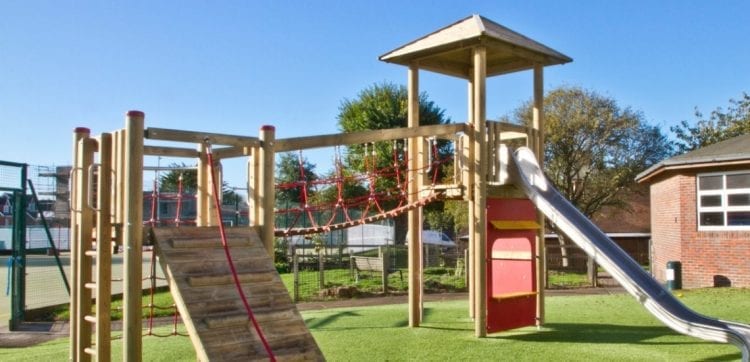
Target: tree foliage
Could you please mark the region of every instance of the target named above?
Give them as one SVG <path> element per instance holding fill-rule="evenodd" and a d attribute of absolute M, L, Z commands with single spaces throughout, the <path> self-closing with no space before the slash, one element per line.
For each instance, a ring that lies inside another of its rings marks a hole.
<path fill-rule="evenodd" d="M 341 132 L 349 132 L 408 127 L 408 93 L 405 86 L 385 82 L 379 84 L 375 84 L 362 90 L 355 99 L 345 99 L 339 107 L 338 124 Z M 394 163 L 394 151 L 398 155 L 398 150 L 405 147 L 403 140 L 397 140 L 395 144 L 391 141 L 365 145 L 351 145 L 347 147 L 347 155 L 344 161 L 346 168 L 352 171 L 364 172 L 391 167 Z M 426 125 L 447 124 L 451 121 L 445 116 L 444 111 L 428 98 L 427 93 L 420 93 L 419 98 L 419 105 L 420 125 Z M 375 188 L 379 191 L 394 189 L 397 182 L 391 177 L 377 177 Z M 396 231 L 396 240 L 403 240 L 406 233 L 406 219 L 404 215 L 395 219 Z M 437 142 L 439 157 L 449 154 L 452 150 L 450 144 L 446 142 Z M 402 171 L 406 169 L 404 164 L 403 153 L 397 160 Z"/>
<path fill-rule="evenodd" d="M 678 153 L 683 153 L 731 138 L 740 135 L 750 133 L 750 95 L 743 92 L 741 99 L 730 99 L 728 108 L 725 110 L 720 107 L 711 112 L 707 119 L 697 108 L 695 112 L 696 121 L 692 127 L 685 119 L 677 126 L 669 127 L 677 139 L 675 143 Z"/>
<path fill-rule="evenodd" d="M 356 99 L 345 99 L 339 107 L 338 123 L 340 131 L 347 132 L 408 127 L 408 107 L 407 90 L 405 86 L 385 82 L 379 84 L 375 84 L 361 91 Z M 427 93 L 421 93 L 419 97 L 419 105 L 420 125 L 426 125 L 447 124 L 451 121 L 445 116 L 444 111 L 428 98 Z M 375 167 L 381 168 L 390 166 L 393 162 L 392 156 L 393 142 L 377 142 L 373 151 L 371 144 L 367 150 L 371 157 L 375 152 Z M 350 145 L 348 151 L 347 166 L 361 171 L 365 169 L 365 145 Z M 450 152 L 450 145 L 443 142 L 440 146 L 441 155 Z M 404 147 L 403 142 L 399 140 L 397 147 Z"/>
<path fill-rule="evenodd" d="M 181 169 L 170 170 L 159 177 L 159 192 L 171 192 L 175 193 L 179 192 L 180 178 L 182 178 L 182 194 L 195 194 L 197 191 L 197 169 L 184 169 L 189 167 L 183 163 L 180 164 L 174 163 L 168 166 Z M 222 203 L 227 204 L 233 204 L 243 202 L 244 198 L 230 187 L 226 181 L 222 181 Z"/>
<path fill-rule="evenodd" d="M 670 144 L 657 126 L 647 125 L 642 114 L 627 107 L 622 109 L 614 99 L 603 96 L 595 92 L 575 87 L 561 87 L 548 92 L 544 102 L 545 126 L 545 173 L 559 190 L 589 218 L 604 206 L 623 206 L 622 191 L 633 186 L 635 175 L 671 154 Z M 532 117 L 532 104 L 528 101 L 515 112 L 516 121 L 529 125 Z"/>
<path fill-rule="evenodd" d="M 315 165 L 311 164 L 304 156 L 300 160 L 300 156 L 292 152 L 282 153 L 276 165 L 276 179 L 279 184 L 283 186 L 293 186 L 291 187 L 283 187 L 277 190 L 276 195 L 277 202 L 281 205 L 289 203 L 301 203 L 302 199 L 302 188 L 291 184 L 303 181 L 311 182 L 317 180 L 318 176 L 315 172 Z M 302 173 L 300 169 L 300 164 L 302 167 Z M 308 194 L 311 198 L 314 195 Z"/>
<path fill-rule="evenodd" d="M 159 178 L 159 192 L 178 192 L 179 188 L 180 178 L 182 178 L 182 192 L 190 194 L 195 193 L 197 189 L 197 169 L 183 169 L 187 167 L 184 163 L 180 164 L 173 163 L 168 167 L 183 168 L 179 169 L 171 170 L 163 174 Z"/>

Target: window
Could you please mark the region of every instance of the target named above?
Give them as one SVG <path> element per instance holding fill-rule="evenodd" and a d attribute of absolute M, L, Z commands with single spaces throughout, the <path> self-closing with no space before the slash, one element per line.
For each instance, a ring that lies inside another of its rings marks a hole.
<path fill-rule="evenodd" d="M 697 190 L 698 230 L 750 230 L 750 171 L 702 174 L 697 175 Z"/>

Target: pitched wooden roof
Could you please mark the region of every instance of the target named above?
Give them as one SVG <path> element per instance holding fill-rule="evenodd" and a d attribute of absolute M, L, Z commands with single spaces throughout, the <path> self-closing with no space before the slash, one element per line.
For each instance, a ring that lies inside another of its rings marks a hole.
<path fill-rule="evenodd" d="M 472 15 L 453 24 L 406 44 L 379 57 L 383 61 L 404 65 L 408 65 L 416 61 L 421 68 L 443 74 L 464 78 L 469 78 L 469 70 L 472 64 L 471 51 L 472 47 L 479 45 L 485 46 L 487 50 L 487 76 L 509 73 L 533 68 L 534 64 L 553 65 L 571 62 L 572 58 L 479 15 Z"/>
<path fill-rule="evenodd" d="M 710 166 L 718 167 L 727 165 L 750 164 L 750 134 L 746 134 L 735 137 L 710 145 L 667 159 L 656 164 L 636 176 L 636 182 L 645 182 L 657 175 L 668 170 L 676 169 L 699 168 Z"/>

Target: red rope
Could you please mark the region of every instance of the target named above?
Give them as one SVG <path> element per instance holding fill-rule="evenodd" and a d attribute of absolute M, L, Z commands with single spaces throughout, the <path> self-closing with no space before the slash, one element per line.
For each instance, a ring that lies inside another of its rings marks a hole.
<path fill-rule="evenodd" d="M 207 160 L 210 167 L 210 171 L 214 201 L 218 218 L 218 224 L 221 237 L 222 246 L 225 252 L 226 258 L 231 271 L 236 288 L 240 296 L 248 316 L 252 323 L 268 355 L 270 361 L 275 362 L 276 359 L 267 340 L 266 339 L 254 315 L 245 295 L 229 250 L 225 231 L 222 220 L 221 205 L 218 193 L 217 182 L 213 165 L 213 158 L 210 144 L 206 141 L 206 148 Z"/>

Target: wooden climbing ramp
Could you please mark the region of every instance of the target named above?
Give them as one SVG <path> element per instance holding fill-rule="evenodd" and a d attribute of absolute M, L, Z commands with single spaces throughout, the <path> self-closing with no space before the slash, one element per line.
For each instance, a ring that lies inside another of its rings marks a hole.
<path fill-rule="evenodd" d="M 160 263 L 167 277 L 174 300 L 185 324 L 200 361 L 231 361 L 270 360 L 260 337 L 250 320 L 236 286 L 222 246 L 220 233 L 217 227 L 181 227 L 177 228 L 155 228 L 151 235 L 158 254 Z M 226 232 L 227 240 L 243 291 L 265 338 L 276 359 L 280 361 L 313 361 L 324 360 L 323 356 L 297 310 L 254 229 L 250 228 L 227 228 Z"/>

